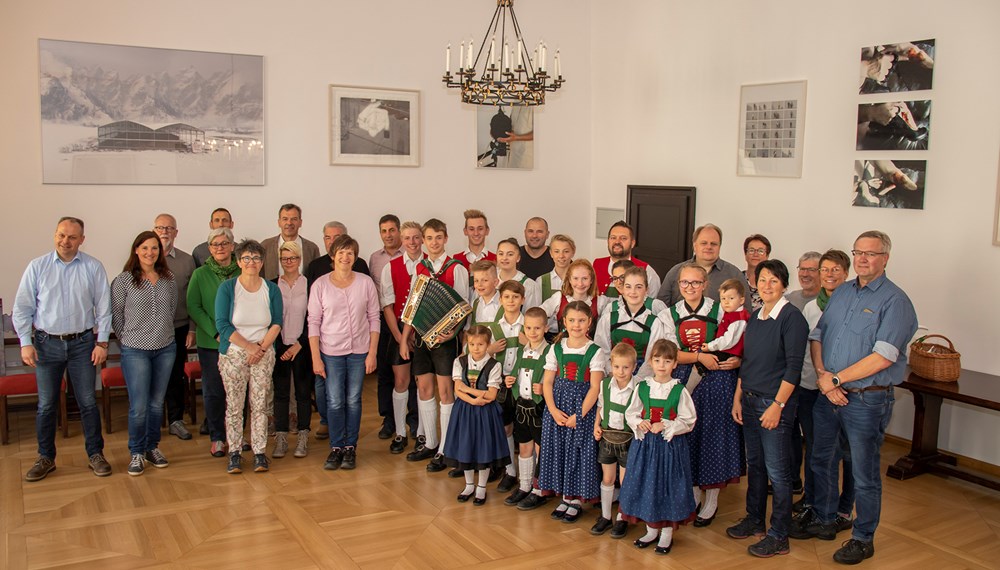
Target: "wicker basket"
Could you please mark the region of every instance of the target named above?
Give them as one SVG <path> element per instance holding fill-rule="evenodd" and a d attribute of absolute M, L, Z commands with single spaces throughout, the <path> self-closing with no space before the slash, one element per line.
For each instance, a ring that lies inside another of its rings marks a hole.
<path fill-rule="evenodd" d="M 954 382 L 958 380 L 961 368 L 960 359 L 960 353 L 956 351 L 952 342 L 944 335 L 931 334 L 918 338 L 911 344 L 910 357 L 910 369 L 919 376 L 931 380 L 941 382 Z M 949 346 L 924 342 L 933 337 L 944 339 Z"/>

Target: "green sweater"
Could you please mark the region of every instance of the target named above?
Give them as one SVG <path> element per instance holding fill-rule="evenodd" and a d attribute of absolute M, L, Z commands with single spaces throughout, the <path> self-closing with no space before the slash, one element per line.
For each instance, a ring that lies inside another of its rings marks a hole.
<path fill-rule="evenodd" d="M 199 348 L 219 350 L 219 343 L 216 339 L 218 333 L 215 320 L 216 296 L 219 288 L 223 281 L 208 267 L 203 265 L 195 270 L 192 275 L 188 286 L 187 297 L 188 311 L 191 319 L 197 324 L 196 343 Z M 238 276 L 239 270 L 233 275 Z"/>

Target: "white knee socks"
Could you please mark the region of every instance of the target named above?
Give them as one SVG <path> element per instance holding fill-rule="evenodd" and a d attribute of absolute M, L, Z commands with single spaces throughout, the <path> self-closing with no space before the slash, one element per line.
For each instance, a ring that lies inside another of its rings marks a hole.
<path fill-rule="evenodd" d="M 424 430 L 424 434 L 426 439 L 425 443 L 426 447 L 432 449 L 438 447 L 437 432 L 438 407 L 437 400 L 432 397 L 430 400 L 418 400 L 418 413 Z"/>
<path fill-rule="evenodd" d="M 486 496 L 486 487 L 489 477 L 490 469 L 483 469 L 478 471 L 478 481 L 477 486 L 475 490 L 475 495 L 477 499 L 484 499 Z"/>
<path fill-rule="evenodd" d="M 408 396 L 408 392 L 404 392 L 400 393 L 393 390 L 392 395 L 392 399 L 393 415 L 396 428 L 396 436 L 406 437 L 406 426 L 405 419 Z"/>
<path fill-rule="evenodd" d="M 716 513 L 718 497 L 720 490 L 721 489 L 716 488 L 712 489 L 705 490 L 705 499 L 701 510 L 698 514 L 698 516 L 704 519 L 711 518 Z"/>
<path fill-rule="evenodd" d="M 609 520 L 611 519 L 611 515 L 614 491 L 614 485 L 604 485 L 603 482 L 600 486 L 601 506 L 602 517 Z"/>
<path fill-rule="evenodd" d="M 438 447 L 438 453 L 443 453 L 444 447 L 446 440 L 450 418 L 451 413 L 454 404 L 440 404 L 440 423 L 441 431 L 440 444 Z M 431 447 L 428 443 L 428 447 Z"/>
<path fill-rule="evenodd" d="M 509 448 L 511 463 L 506 466 L 506 474 L 513 477 L 518 474 L 515 467 L 518 461 L 518 456 L 512 434 L 507 436 L 507 441 Z"/>
<path fill-rule="evenodd" d="M 519 457 L 518 460 L 519 487 L 520 491 L 527 492 L 531 491 L 531 487 L 534 469 L 534 457 L 523 458 Z"/>
<path fill-rule="evenodd" d="M 474 470 L 465 470 L 464 473 L 465 481 L 466 485 L 464 489 L 461 494 L 464 495 L 468 495 L 473 493 L 475 489 L 474 480 Z"/>
<path fill-rule="evenodd" d="M 672 536 L 673 528 L 668 526 L 661 529 L 661 533 L 658 542 L 657 546 L 662 548 L 666 548 L 670 546 L 672 541 Z"/>

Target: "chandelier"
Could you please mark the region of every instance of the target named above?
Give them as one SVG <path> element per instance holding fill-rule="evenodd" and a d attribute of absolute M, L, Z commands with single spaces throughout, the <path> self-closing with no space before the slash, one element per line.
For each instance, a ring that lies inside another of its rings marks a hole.
<path fill-rule="evenodd" d="M 497 0 L 497 7 L 477 52 L 473 39 L 461 42 L 457 73 L 452 76 L 451 43 L 446 48 L 446 67 L 442 81 L 450 88 L 461 88 L 462 102 L 479 105 L 500 106 L 506 105 L 521 106 L 544 105 L 546 91 L 553 92 L 560 88 L 564 82 L 561 72 L 560 51 L 556 50 L 553 60 L 552 75 L 549 74 L 546 44 L 540 40 L 531 54 L 527 54 L 521 31 L 513 7 L 513 0 Z M 480 69 L 480 59 L 483 63 Z"/>

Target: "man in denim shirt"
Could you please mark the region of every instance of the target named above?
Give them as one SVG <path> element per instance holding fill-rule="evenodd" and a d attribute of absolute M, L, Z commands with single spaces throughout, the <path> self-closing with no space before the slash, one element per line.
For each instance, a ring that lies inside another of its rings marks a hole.
<path fill-rule="evenodd" d="M 835 520 L 838 497 L 838 437 L 842 432 L 849 442 L 855 480 L 857 516 L 853 526 L 852 537 L 833 555 L 834 561 L 845 564 L 856 564 L 874 555 L 873 539 L 881 511 L 880 451 L 894 402 L 894 386 L 902 383 L 906 361 L 905 348 L 917 329 L 916 313 L 907 295 L 884 275 L 891 248 L 890 236 L 878 231 L 866 231 L 857 238 L 852 251 L 857 278 L 836 289 L 817 326 L 810 334 L 812 358 L 817 371 L 817 387 L 825 397 L 818 398 L 814 410 L 816 440 L 813 449 L 813 468 L 816 479 L 816 522 L 807 527 L 807 534 L 825 540 L 834 540 L 838 529 Z"/>

